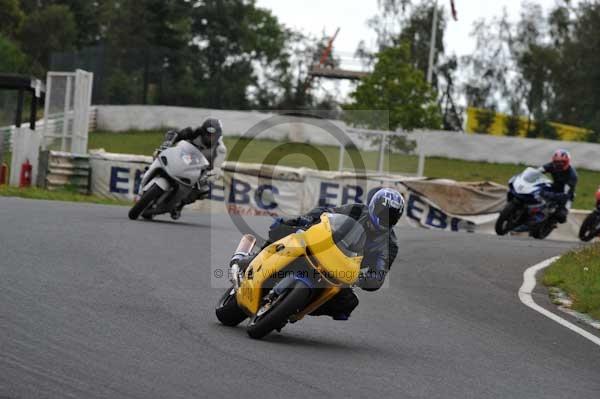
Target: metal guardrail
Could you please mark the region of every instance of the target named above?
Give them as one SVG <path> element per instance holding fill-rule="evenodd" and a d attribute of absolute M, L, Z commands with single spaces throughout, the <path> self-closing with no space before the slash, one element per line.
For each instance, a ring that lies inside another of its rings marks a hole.
<path fill-rule="evenodd" d="M 82 194 L 89 194 L 90 190 L 90 182 L 91 172 L 89 156 L 85 154 L 77 154 L 55 151 L 42 151 L 40 157 L 38 179 L 38 186 L 51 190 L 68 188 Z"/>

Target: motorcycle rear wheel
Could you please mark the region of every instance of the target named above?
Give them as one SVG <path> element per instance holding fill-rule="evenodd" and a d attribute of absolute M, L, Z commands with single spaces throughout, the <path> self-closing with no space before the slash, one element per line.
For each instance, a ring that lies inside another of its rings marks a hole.
<path fill-rule="evenodd" d="M 160 196 L 165 192 L 157 184 L 153 184 L 150 189 L 143 193 L 141 197 L 138 202 L 136 202 L 130 210 L 128 215 L 130 220 L 135 220 L 151 205 L 160 198 Z"/>
<path fill-rule="evenodd" d="M 282 328 L 287 322 L 289 317 L 299 312 L 307 305 L 311 295 L 311 290 L 307 288 L 305 284 L 297 280 L 293 285 L 276 299 L 272 307 L 265 311 L 264 313 L 255 315 L 250 321 L 247 328 L 247 332 L 250 337 L 254 339 L 260 339 L 264 337 L 274 330 Z"/>
<path fill-rule="evenodd" d="M 586 217 L 581 227 L 579 232 L 579 236 L 580 240 L 584 242 L 588 242 L 597 236 L 599 232 L 595 228 L 598 223 L 598 217 L 595 212 Z"/>
<path fill-rule="evenodd" d="M 219 321 L 224 325 L 232 327 L 236 326 L 243 321 L 248 317 L 244 312 L 237 304 L 235 293 L 231 287 L 224 294 L 221 298 L 215 310 L 216 316 Z"/>

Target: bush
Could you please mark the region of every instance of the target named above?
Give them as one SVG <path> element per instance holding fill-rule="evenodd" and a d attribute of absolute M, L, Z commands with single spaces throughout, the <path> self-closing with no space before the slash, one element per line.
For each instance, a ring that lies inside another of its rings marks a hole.
<path fill-rule="evenodd" d="M 518 136 L 521 128 L 521 121 L 519 116 L 511 115 L 506 117 L 505 124 L 505 134 L 508 136 Z"/>
<path fill-rule="evenodd" d="M 482 134 L 490 134 L 490 129 L 494 122 L 496 118 L 496 114 L 494 110 L 478 110 L 476 116 L 477 121 L 477 125 L 476 132 Z"/>
<path fill-rule="evenodd" d="M 26 57 L 15 43 L 14 43 L 6 37 L 0 34 L 0 72 L 5 73 L 27 73 L 27 61 Z"/>

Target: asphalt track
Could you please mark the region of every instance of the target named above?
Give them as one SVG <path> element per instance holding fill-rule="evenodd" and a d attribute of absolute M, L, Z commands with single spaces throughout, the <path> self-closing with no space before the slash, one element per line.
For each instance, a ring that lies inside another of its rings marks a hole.
<path fill-rule="evenodd" d="M 360 292 L 361 304 L 349 322 L 335 322 L 327 318 L 309 318 L 261 341 L 249 340 L 243 327 L 227 328 L 217 324 L 213 308 L 222 290 L 213 288 L 215 267 L 225 263 L 240 234 L 228 217 L 185 213 L 181 221 L 133 222 L 126 219 L 126 208 L 0 198 L 0 398 L 217 398 L 248 397 L 273 398 L 292 397 L 497 398 L 600 398 L 600 347 L 522 305 L 517 296 L 525 268 L 564 251 L 573 244 L 430 231 L 407 228 L 400 229 L 401 252 L 393 268 L 389 287 L 374 294 Z M 539 304 L 548 303 L 544 291 L 538 287 L 534 297 Z M 268 220 L 253 219 L 251 225 L 264 230 Z"/>

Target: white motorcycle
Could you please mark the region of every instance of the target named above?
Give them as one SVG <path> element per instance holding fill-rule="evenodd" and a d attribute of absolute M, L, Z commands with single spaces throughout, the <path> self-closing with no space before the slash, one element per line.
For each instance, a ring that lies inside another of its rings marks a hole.
<path fill-rule="evenodd" d="M 544 239 L 553 231 L 556 226 L 556 222 L 554 215 L 557 209 L 557 205 L 544 199 L 543 192 L 552 188 L 552 181 L 548 178 L 540 171 L 534 168 L 527 168 L 524 172 L 511 178 L 509 182 L 509 191 L 507 195 L 507 204 L 500 214 L 495 225 L 495 230 L 498 235 L 504 235 L 518 228 L 522 228 L 522 231 L 528 231 L 530 236 L 537 239 Z"/>
<path fill-rule="evenodd" d="M 152 219 L 155 215 L 170 213 L 173 219 L 178 219 L 180 214 L 179 210 L 193 191 L 195 186 L 208 178 L 206 171 L 209 167 L 209 163 L 203 154 L 193 144 L 182 140 L 172 147 L 167 148 L 160 152 L 143 176 L 141 182 L 139 199 L 129 211 L 129 218 L 134 220 L 141 216 L 146 219 Z"/>

